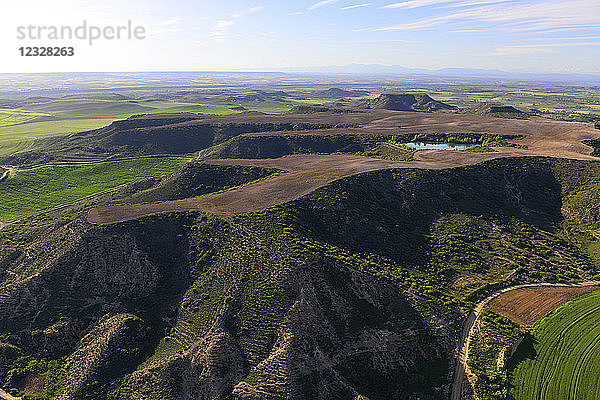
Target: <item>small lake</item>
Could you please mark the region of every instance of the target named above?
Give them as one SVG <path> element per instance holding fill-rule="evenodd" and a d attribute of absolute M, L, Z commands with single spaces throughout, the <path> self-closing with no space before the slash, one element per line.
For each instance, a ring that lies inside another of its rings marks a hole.
<path fill-rule="evenodd" d="M 404 143 L 401 145 L 411 148 L 419 150 L 453 150 L 457 151 L 469 149 L 478 146 L 475 144 L 470 144 L 448 143 L 437 143 L 415 142 L 408 143 Z"/>

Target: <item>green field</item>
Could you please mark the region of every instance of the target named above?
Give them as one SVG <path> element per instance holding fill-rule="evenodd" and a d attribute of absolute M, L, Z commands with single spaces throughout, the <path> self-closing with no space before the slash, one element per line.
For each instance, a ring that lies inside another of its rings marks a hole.
<path fill-rule="evenodd" d="M 512 388 L 511 393 L 515 400 L 598 400 L 600 393 L 600 291 L 596 291 L 567 303 L 534 325 L 532 340 L 525 340 L 516 355 L 517 360 L 523 359 L 511 373 Z"/>
<path fill-rule="evenodd" d="M 93 99 L 57 99 L 29 105 L 36 111 L 29 111 L 17 109 L 0 109 L 0 158 L 23 151 L 31 149 L 38 138 L 50 135 L 63 135 L 101 128 L 108 125 L 114 121 L 131 117 L 132 115 L 143 114 L 174 113 L 187 112 L 201 114 L 212 114 L 221 115 L 234 114 L 240 112 L 221 105 L 197 104 L 158 100 L 138 101 L 112 101 Z M 44 116 L 53 118 L 47 121 L 37 121 L 36 118 Z"/>
<path fill-rule="evenodd" d="M 62 135 L 100 128 L 109 124 L 118 118 L 89 118 L 87 119 L 57 120 L 37 122 L 23 123 L 18 125 L 4 126 L 0 126 L 0 157 L 9 155 L 29 149 L 34 143 L 36 138 L 51 135 Z"/>
<path fill-rule="evenodd" d="M 162 101 L 142 101 L 138 102 L 103 102 L 98 102 L 95 106 L 83 108 L 78 108 L 77 103 L 69 104 L 73 108 L 53 113 L 53 116 L 63 119 L 101 117 L 102 118 L 127 118 L 133 115 L 144 114 L 171 113 L 189 112 L 192 113 L 226 115 L 233 114 L 238 112 L 225 106 L 181 103 Z M 52 104 L 56 106 L 56 102 Z M 69 106 L 68 102 L 65 106 Z"/>
<path fill-rule="evenodd" d="M 0 126 L 4 126 L 18 124 L 33 120 L 38 117 L 44 116 L 48 116 L 48 114 L 41 113 L 30 111 L 15 109 L 0 109 Z"/>
<path fill-rule="evenodd" d="M 54 166 L 19 172 L 13 177 L 0 182 L 0 197 L 2 201 L 0 207 L 0 221 L 8 222 L 63 204 L 69 203 L 77 200 L 124 184 L 167 174 L 176 171 L 189 160 L 185 158 L 168 157 L 170 158 L 145 158 L 122 161 L 105 162 L 78 166 Z"/>

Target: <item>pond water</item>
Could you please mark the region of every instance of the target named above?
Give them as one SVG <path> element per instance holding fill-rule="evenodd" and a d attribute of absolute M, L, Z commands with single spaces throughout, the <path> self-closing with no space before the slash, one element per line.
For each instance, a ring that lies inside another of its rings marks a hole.
<path fill-rule="evenodd" d="M 478 146 L 474 144 L 445 143 L 437 143 L 415 142 L 411 142 L 409 143 L 404 143 L 401 145 L 411 148 L 419 150 L 464 150 Z"/>

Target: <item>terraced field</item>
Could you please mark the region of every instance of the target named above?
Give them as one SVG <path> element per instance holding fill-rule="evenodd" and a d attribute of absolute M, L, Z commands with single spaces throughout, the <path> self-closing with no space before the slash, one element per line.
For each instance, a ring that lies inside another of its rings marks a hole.
<path fill-rule="evenodd" d="M 12 125 L 26 122 L 42 116 L 48 116 L 48 114 L 40 113 L 36 112 L 17 109 L 0 109 L 0 126 Z"/>
<path fill-rule="evenodd" d="M 511 394 L 515 400 L 531 400 L 535 399 L 554 400 L 597 400 L 600 389 L 600 291 L 595 291 L 589 294 L 567 303 L 534 325 L 533 330 L 533 339 L 524 341 L 515 357 L 524 359 L 514 369 L 511 374 L 513 387 Z"/>
<path fill-rule="evenodd" d="M 62 166 L 54 166 L 19 172 L 13 177 L 0 181 L 0 221 L 8 222 L 60 205 L 72 202 L 124 184 L 167 174 L 176 171 L 189 160 L 185 158 L 168 157 L 170 158 L 147 158 L 108 162 L 84 165 Z"/>

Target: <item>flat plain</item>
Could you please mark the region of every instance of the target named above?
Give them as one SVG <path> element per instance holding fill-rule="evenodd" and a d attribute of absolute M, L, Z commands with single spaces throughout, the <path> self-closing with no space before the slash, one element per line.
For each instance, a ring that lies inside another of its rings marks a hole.
<path fill-rule="evenodd" d="M 9 108 L 0 109 L 0 157 L 6 156 L 34 148 L 37 139 L 53 136 L 59 136 L 96 129 L 106 126 L 114 121 L 127 118 L 133 115 L 144 114 L 189 112 L 190 113 L 225 115 L 240 112 L 224 105 L 196 104 L 161 100 L 151 101 L 133 101 L 126 98 L 107 100 L 90 96 L 90 98 L 85 97 L 31 100 L 20 103 L 22 107 L 27 109 Z"/>

